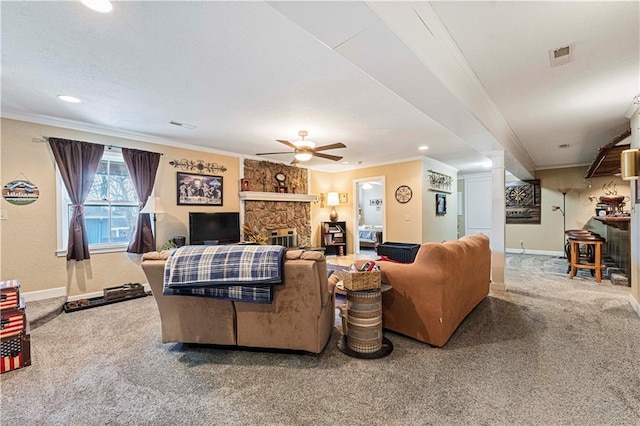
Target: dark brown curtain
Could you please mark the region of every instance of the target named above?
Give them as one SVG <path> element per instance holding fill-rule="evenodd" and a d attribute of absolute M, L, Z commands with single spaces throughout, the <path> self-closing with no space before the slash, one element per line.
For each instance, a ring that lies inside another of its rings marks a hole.
<path fill-rule="evenodd" d="M 152 192 L 159 163 L 161 154 L 133 149 L 122 148 L 122 154 L 132 180 L 135 189 L 140 202 L 140 210 L 144 207 L 148 199 Z M 145 213 L 140 213 L 136 224 L 128 247 L 127 252 L 140 254 L 154 250 L 153 245 L 153 235 L 151 227 L 150 215 Z"/>
<path fill-rule="evenodd" d="M 67 260 L 74 260 L 79 261 L 90 258 L 88 239 L 86 234 L 83 204 L 89 192 L 104 151 L 104 146 L 86 142 L 54 138 L 49 138 L 49 143 L 67 191 L 73 203 L 73 213 L 70 221 L 67 254 Z"/>

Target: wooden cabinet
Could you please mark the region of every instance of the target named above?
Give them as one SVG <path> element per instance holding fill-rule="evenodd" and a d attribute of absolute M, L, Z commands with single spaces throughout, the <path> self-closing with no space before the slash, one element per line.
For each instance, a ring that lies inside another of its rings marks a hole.
<path fill-rule="evenodd" d="M 346 222 L 336 221 L 338 222 L 321 222 L 321 246 L 325 248 L 325 255 L 347 255 L 347 245 Z"/>

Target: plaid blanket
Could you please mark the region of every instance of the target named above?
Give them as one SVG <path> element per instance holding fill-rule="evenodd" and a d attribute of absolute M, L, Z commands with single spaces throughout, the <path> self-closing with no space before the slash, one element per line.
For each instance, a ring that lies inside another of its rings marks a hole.
<path fill-rule="evenodd" d="M 285 246 L 237 245 L 222 245 L 220 246 L 185 246 L 172 253 L 165 265 L 163 295 L 184 295 L 216 298 L 228 300 L 270 304 L 273 300 L 272 284 L 280 284 L 283 280 Z"/>

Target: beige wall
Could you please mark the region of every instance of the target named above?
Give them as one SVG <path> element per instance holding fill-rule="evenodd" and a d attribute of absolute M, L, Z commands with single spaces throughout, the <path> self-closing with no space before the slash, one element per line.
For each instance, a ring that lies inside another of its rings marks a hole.
<path fill-rule="evenodd" d="M 563 226 L 563 217 L 560 211 L 552 211 L 550 206 L 563 206 L 562 194 L 557 189 L 570 187 L 571 191 L 566 196 L 566 229 L 581 229 L 595 213 L 596 201 L 591 202 L 588 197 L 592 195 L 597 197 L 604 194 L 602 187 L 611 182 L 615 182 L 618 195 L 630 195 L 629 184 L 618 177 L 608 177 L 594 178 L 589 181 L 584 180 L 587 167 L 579 167 L 536 171 L 536 179 L 540 179 L 541 191 L 541 224 L 537 225 L 513 224 L 506 225 L 506 249 L 521 250 L 520 241 L 524 243 L 525 250 L 562 252 L 564 243 Z M 629 202 L 625 208 L 629 210 Z"/>
<path fill-rule="evenodd" d="M 440 242 L 446 240 L 454 240 L 458 238 L 457 223 L 457 174 L 456 170 L 430 159 L 424 159 L 422 167 L 422 205 L 422 238 L 421 242 Z M 432 170 L 439 173 L 452 177 L 451 193 L 437 192 L 430 190 L 426 184 L 429 176 L 428 170 Z M 446 198 L 446 207 L 447 213 L 440 216 L 436 215 L 436 194 L 443 194 Z"/>
<path fill-rule="evenodd" d="M 340 221 L 347 221 L 348 253 L 354 253 L 354 208 L 353 179 L 385 176 L 385 198 L 383 206 L 385 210 L 385 232 L 384 241 L 391 241 L 415 243 L 456 239 L 456 209 L 455 190 L 447 196 L 448 212 L 444 217 L 435 217 L 435 192 L 425 191 L 423 183 L 423 160 L 416 160 L 407 162 L 359 169 L 345 172 L 331 173 L 310 171 L 310 193 L 317 194 L 332 191 L 348 193 L 348 203 L 336 207 Z M 330 207 L 320 208 L 319 203 L 312 205 L 312 241 L 316 244 L 320 245 L 319 222 L 328 220 Z M 407 204 L 400 204 L 395 199 L 395 190 L 401 185 L 407 185 L 413 190 L 413 198 Z M 426 234 L 428 239 L 424 239 L 426 227 L 430 230 Z"/>
<path fill-rule="evenodd" d="M 239 211 L 238 187 L 239 177 L 239 158 L 154 144 L 13 120 L 2 119 L 2 171 L 2 185 L 14 179 L 22 173 L 40 189 L 40 198 L 32 204 L 19 206 L 8 203 L 3 199 L 1 208 L 7 212 L 8 219 L 1 221 L 1 265 L 0 275 L 2 279 L 20 278 L 23 292 L 65 287 L 69 296 L 101 291 L 105 288 L 131 282 L 147 282 L 140 268 L 140 256 L 122 252 L 99 254 L 92 254 L 91 259 L 80 262 L 67 262 L 65 257 L 56 257 L 55 252 L 57 247 L 56 220 L 56 182 L 54 161 L 48 144 L 31 142 L 34 137 L 49 136 L 134 148 L 165 153 L 161 159 L 156 180 L 156 195 L 161 197 L 167 214 L 159 215 L 157 224 L 158 246 L 174 235 L 188 236 L 188 211 Z M 223 207 L 176 206 L 176 169 L 168 164 L 169 161 L 183 158 L 217 163 L 229 169 L 223 173 Z"/>

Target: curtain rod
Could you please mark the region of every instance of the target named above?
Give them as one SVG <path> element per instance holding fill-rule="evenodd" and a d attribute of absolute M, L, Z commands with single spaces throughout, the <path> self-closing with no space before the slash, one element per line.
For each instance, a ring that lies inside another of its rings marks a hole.
<path fill-rule="evenodd" d="M 48 143 L 49 141 L 49 137 L 47 136 L 43 136 L 39 137 L 34 137 L 31 142 L 42 143 Z M 104 145 L 107 149 L 116 148 L 120 149 L 124 148 L 124 147 L 116 145 L 110 144 L 108 145 Z M 157 153 L 163 157 L 164 153 Z M 128 148 L 131 149 L 136 149 L 134 148 Z M 148 152 L 152 152 L 154 151 L 150 151 Z"/>

